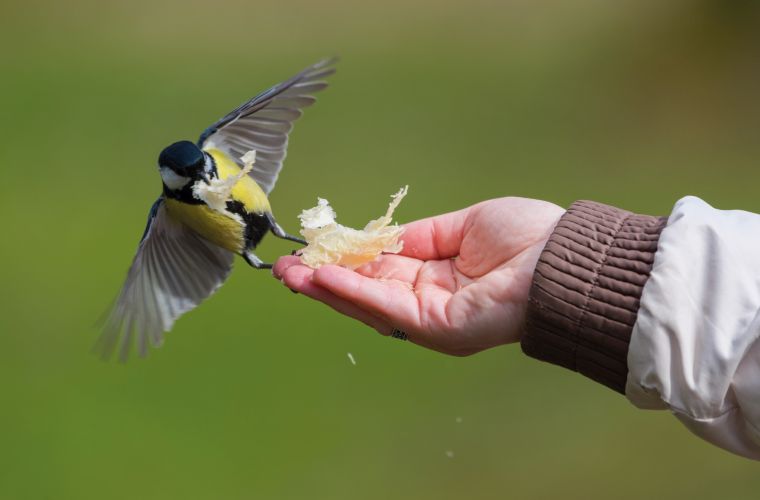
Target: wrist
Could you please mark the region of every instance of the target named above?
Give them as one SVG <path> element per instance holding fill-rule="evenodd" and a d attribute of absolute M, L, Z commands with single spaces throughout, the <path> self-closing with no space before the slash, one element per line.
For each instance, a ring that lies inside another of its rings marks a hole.
<path fill-rule="evenodd" d="M 624 390 L 628 370 L 626 360 L 630 336 L 637 314 L 642 290 L 650 272 L 660 233 L 666 222 L 666 218 L 641 215 L 593 202 L 575 202 L 559 220 L 537 260 L 528 297 L 521 343 L 523 351 L 529 356 L 577 371 L 620 392 Z"/>

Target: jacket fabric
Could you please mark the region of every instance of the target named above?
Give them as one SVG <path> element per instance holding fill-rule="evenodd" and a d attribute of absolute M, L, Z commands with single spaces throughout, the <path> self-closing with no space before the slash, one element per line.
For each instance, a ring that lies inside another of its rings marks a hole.
<path fill-rule="evenodd" d="M 638 408 L 669 410 L 695 434 L 720 447 L 746 457 L 760 460 L 760 271 L 760 215 L 739 211 L 718 211 L 695 197 L 680 199 L 668 218 L 640 215 L 602 204 L 586 201 L 575 202 L 561 218 L 542 253 L 534 273 L 522 346 L 526 354 L 579 372 L 623 394 Z"/>

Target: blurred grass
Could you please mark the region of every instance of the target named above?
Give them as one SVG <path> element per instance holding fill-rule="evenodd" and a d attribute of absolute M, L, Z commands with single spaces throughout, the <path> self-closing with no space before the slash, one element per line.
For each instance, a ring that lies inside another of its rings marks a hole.
<path fill-rule="evenodd" d="M 272 201 L 281 224 L 295 231 L 297 213 L 320 196 L 330 199 L 344 223 L 358 225 L 380 214 L 390 194 L 407 182 L 411 191 L 398 213 L 401 222 L 454 209 L 488 198 L 514 194 L 567 203 L 587 197 L 642 212 L 666 214 L 677 198 L 693 193 L 720 207 L 760 211 L 757 129 L 760 124 L 758 10 L 754 2 L 680 1 L 401 2 L 360 5 L 345 1 L 241 2 L 39 2 L 4 2 L 1 15 L 0 160 L 5 167 L 0 192 L 5 225 L 0 351 L 3 409 L 0 413 L 0 498 L 549 498 L 715 498 L 755 498 L 759 483 L 754 464 L 713 448 L 690 436 L 670 415 L 635 411 L 623 398 L 570 373 L 529 360 L 514 345 L 458 360 L 387 340 L 241 265 L 216 296 L 178 322 L 165 347 L 127 365 L 105 364 L 88 354 L 97 332 L 93 324 L 117 292 L 159 186 L 154 164 L 161 147 L 180 138 L 194 139 L 204 127 L 249 96 L 325 55 L 341 54 L 339 73 L 293 132 L 289 156 Z M 266 240 L 260 254 L 270 259 L 291 249 L 284 242 Z"/>

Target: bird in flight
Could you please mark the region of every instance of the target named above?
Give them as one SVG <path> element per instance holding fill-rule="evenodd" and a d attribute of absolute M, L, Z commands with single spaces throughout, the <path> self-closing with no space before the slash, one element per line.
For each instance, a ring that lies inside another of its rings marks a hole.
<path fill-rule="evenodd" d="M 304 109 L 315 102 L 314 93 L 327 87 L 325 78 L 334 73 L 334 59 L 321 61 L 250 99 L 204 130 L 197 142 L 181 141 L 169 145 L 159 154 L 158 167 L 162 182 L 162 193 L 151 208 L 145 230 L 122 288 L 106 320 L 95 349 L 107 358 L 117 349 L 121 360 L 126 360 L 134 343 L 141 357 L 147 354 L 148 344 L 157 347 L 162 344 L 164 335 L 181 315 L 196 307 L 222 285 L 230 273 L 235 254 L 242 256 L 248 264 L 257 269 L 272 268 L 255 255 L 254 250 L 268 231 L 278 237 L 305 244 L 302 240 L 285 232 L 273 216 L 268 197 L 274 186 L 286 155 L 289 133 Z"/>

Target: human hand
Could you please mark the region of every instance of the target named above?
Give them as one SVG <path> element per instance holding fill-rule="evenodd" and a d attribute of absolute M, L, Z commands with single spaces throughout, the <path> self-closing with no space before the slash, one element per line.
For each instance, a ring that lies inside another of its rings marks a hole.
<path fill-rule="evenodd" d="M 564 210 L 549 202 L 520 198 L 502 198 L 483 202 L 458 211 L 405 224 L 403 251 L 398 254 L 384 254 L 376 261 L 352 271 L 338 266 L 326 265 L 314 270 L 302 264 L 297 256 L 282 256 L 274 265 L 273 274 L 289 288 L 322 302 L 339 312 L 361 321 L 384 335 L 390 335 L 395 328 L 405 331 L 412 342 L 447 354 L 464 356 L 499 345 L 519 341 L 522 330 L 533 272 L 543 247 Z"/>

